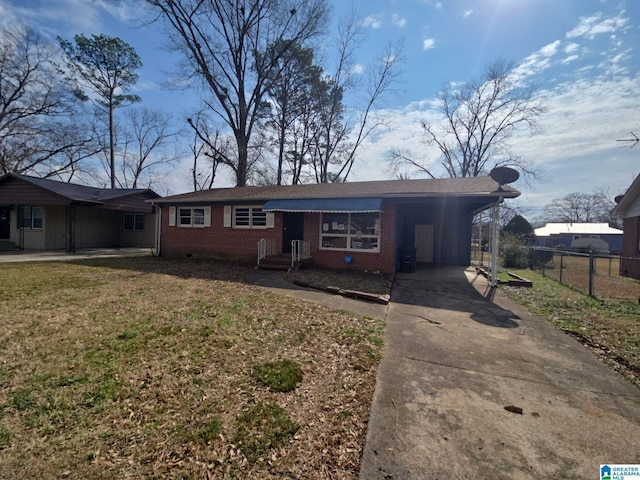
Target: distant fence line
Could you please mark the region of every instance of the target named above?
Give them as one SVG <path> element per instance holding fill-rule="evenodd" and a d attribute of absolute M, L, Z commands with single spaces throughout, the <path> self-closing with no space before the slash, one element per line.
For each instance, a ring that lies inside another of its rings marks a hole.
<path fill-rule="evenodd" d="M 591 296 L 625 297 L 624 290 L 617 286 L 618 282 L 629 280 L 621 278 L 620 263 L 621 257 L 595 252 L 583 253 L 540 247 L 529 247 L 529 267 L 540 272 L 544 275 L 557 281 L 562 284 L 566 284 L 583 291 Z"/>

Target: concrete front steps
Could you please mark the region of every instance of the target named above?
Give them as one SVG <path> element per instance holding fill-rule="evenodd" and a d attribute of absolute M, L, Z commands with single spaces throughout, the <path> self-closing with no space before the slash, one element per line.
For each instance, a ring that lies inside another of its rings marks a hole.
<path fill-rule="evenodd" d="M 0 252 L 18 251 L 19 249 L 15 242 L 13 242 L 6 240 L 0 240 Z"/>
<path fill-rule="evenodd" d="M 292 269 L 291 254 L 280 254 L 278 255 L 271 255 L 266 257 L 260 262 L 258 266 L 260 269 L 271 270 L 279 270 L 286 271 Z M 293 267 L 295 269 L 302 268 L 307 265 L 311 265 L 311 259 L 303 259 L 296 263 Z"/>

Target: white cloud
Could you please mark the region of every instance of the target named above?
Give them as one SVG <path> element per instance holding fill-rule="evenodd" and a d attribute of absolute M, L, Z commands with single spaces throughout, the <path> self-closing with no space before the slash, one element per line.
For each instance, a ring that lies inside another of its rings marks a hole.
<path fill-rule="evenodd" d="M 382 25 L 380 16 L 378 15 L 372 15 L 365 17 L 361 22 L 362 27 L 377 29 L 381 28 Z"/>
<path fill-rule="evenodd" d="M 361 64 L 356 64 L 351 68 L 352 73 L 357 74 L 362 74 L 364 71 L 364 66 Z"/>
<path fill-rule="evenodd" d="M 424 3 L 428 6 L 433 7 L 437 9 L 441 9 L 443 8 L 443 4 L 439 1 L 428 0 L 424 0 Z"/>
<path fill-rule="evenodd" d="M 561 42 L 558 40 L 544 46 L 535 52 L 526 57 L 521 64 L 516 67 L 513 72 L 514 78 L 517 80 L 523 80 L 527 77 L 537 74 L 551 66 L 551 59 L 557 54 Z"/>
<path fill-rule="evenodd" d="M 620 52 L 612 56 L 606 56 L 604 61 L 600 65 L 604 70 L 607 75 L 624 75 L 628 73 L 628 69 L 624 63 L 628 60 L 630 55 L 631 49 L 625 50 L 627 51 Z"/>
<path fill-rule="evenodd" d="M 557 40 L 553 42 L 549 44 L 548 44 L 540 49 L 539 52 L 543 57 L 549 57 L 554 56 L 557 52 L 559 48 L 561 41 Z"/>
<path fill-rule="evenodd" d="M 569 43 L 564 46 L 563 51 L 568 54 L 572 54 L 579 50 L 580 46 L 580 45 L 576 43 L 571 42 L 573 43 Z"/>
<path fill-rule="evenodd" d="M 567 64 L 573 61 L 578 59 L 580 57 L 577 55 L 569 55 L 560 62 L 563 64 Z"/>
<path fill-rule="evenodd" d="M 104 31 L 103 14 L 120 22 L 133 24 L 133 22 L 145 17 L 144 9 L 138 4 L 130 2 L 115 2 L 108 0 L 49 0 L 38 2 L 38 6 L 18 6 L 10 0 L 0 0 L 0 25 L 7 25 L 24 24 L 34 26 L 46 34 L 53 36 L 63 32 L 70 37 L 78 33 L 90 34 Z"/>
<path fill-rule="evenodd" d="M 422 45 L 423 50 L 428 50 L 434 48 L 435 48 L 435 39 L 431 38 L 427 38 L 423 40 Z"/>
<path fill-rule="evenodd" d="M 592 39 L 599 34 L 616 32 L 625 29 L 629 21 L 628 18 L 623 17 L 621 13 L 614 17 L 604 18 L 603 14 L 600 12 L 588 17 L 581 17 L 578 25 L 566 34 L 567 39 L 568 38 L 584 37 L 588 39 Z"/>
<path fill-rule="evenodd" d="M 392 20 L 393 24 L 399 28 L 403 28 L 406 26 L 407 22 L 406 18 L 401 17 L 397 14 L 395 13 L 393 14 L 392 15 Z"/>

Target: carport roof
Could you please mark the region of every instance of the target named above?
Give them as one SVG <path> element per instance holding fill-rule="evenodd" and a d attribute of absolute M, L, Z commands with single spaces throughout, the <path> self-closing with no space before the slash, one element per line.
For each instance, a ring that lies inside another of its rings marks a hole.
<path fill-rule="evenodd" d="M 32 185 L 45 190 L 68 200 L 72 203 L 88 205 L 103 205 L 128 196 L 144 193 L 153 196 L 159 196 L 150 189 L 105 189 L 71 183 L 62 182 L 49 179 L 20 174 L 10 173 L 0 177 L 0 184 L 11 179 L 15 179 L 26 182 Z"/>
<path fill-rule="evenodd" d="M 487 199 L 512 198 L 519 196 L 520 192 L 509 186 L 503 186 L 501 190 L 498 183 L 489 176 L 482 177 L 431 179 L 371 181 L 277 186 L 257 186 L 213 189 L 171 196 L 147 201 L 159 204 L 232 203 L 265 202 L 271 200 L 350 198 L 376 198 L 403 199 L 457 197 L 479 197 Z"/>

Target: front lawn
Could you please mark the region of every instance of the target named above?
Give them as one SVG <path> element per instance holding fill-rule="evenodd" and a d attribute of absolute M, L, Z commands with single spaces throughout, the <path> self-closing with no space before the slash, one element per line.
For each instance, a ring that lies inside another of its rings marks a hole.
<path fill-rule="evenodd" d="M 143 257 L 62 263 L 4 264 L 0 274 L 0 478 L 72 478 L 76 479 L 165 478 L 265 479 L 274 478 L 357 479 L 381 349 L 382 322 L 271 293 L 247 283 L 250 267 L 210 262 Z"/>

